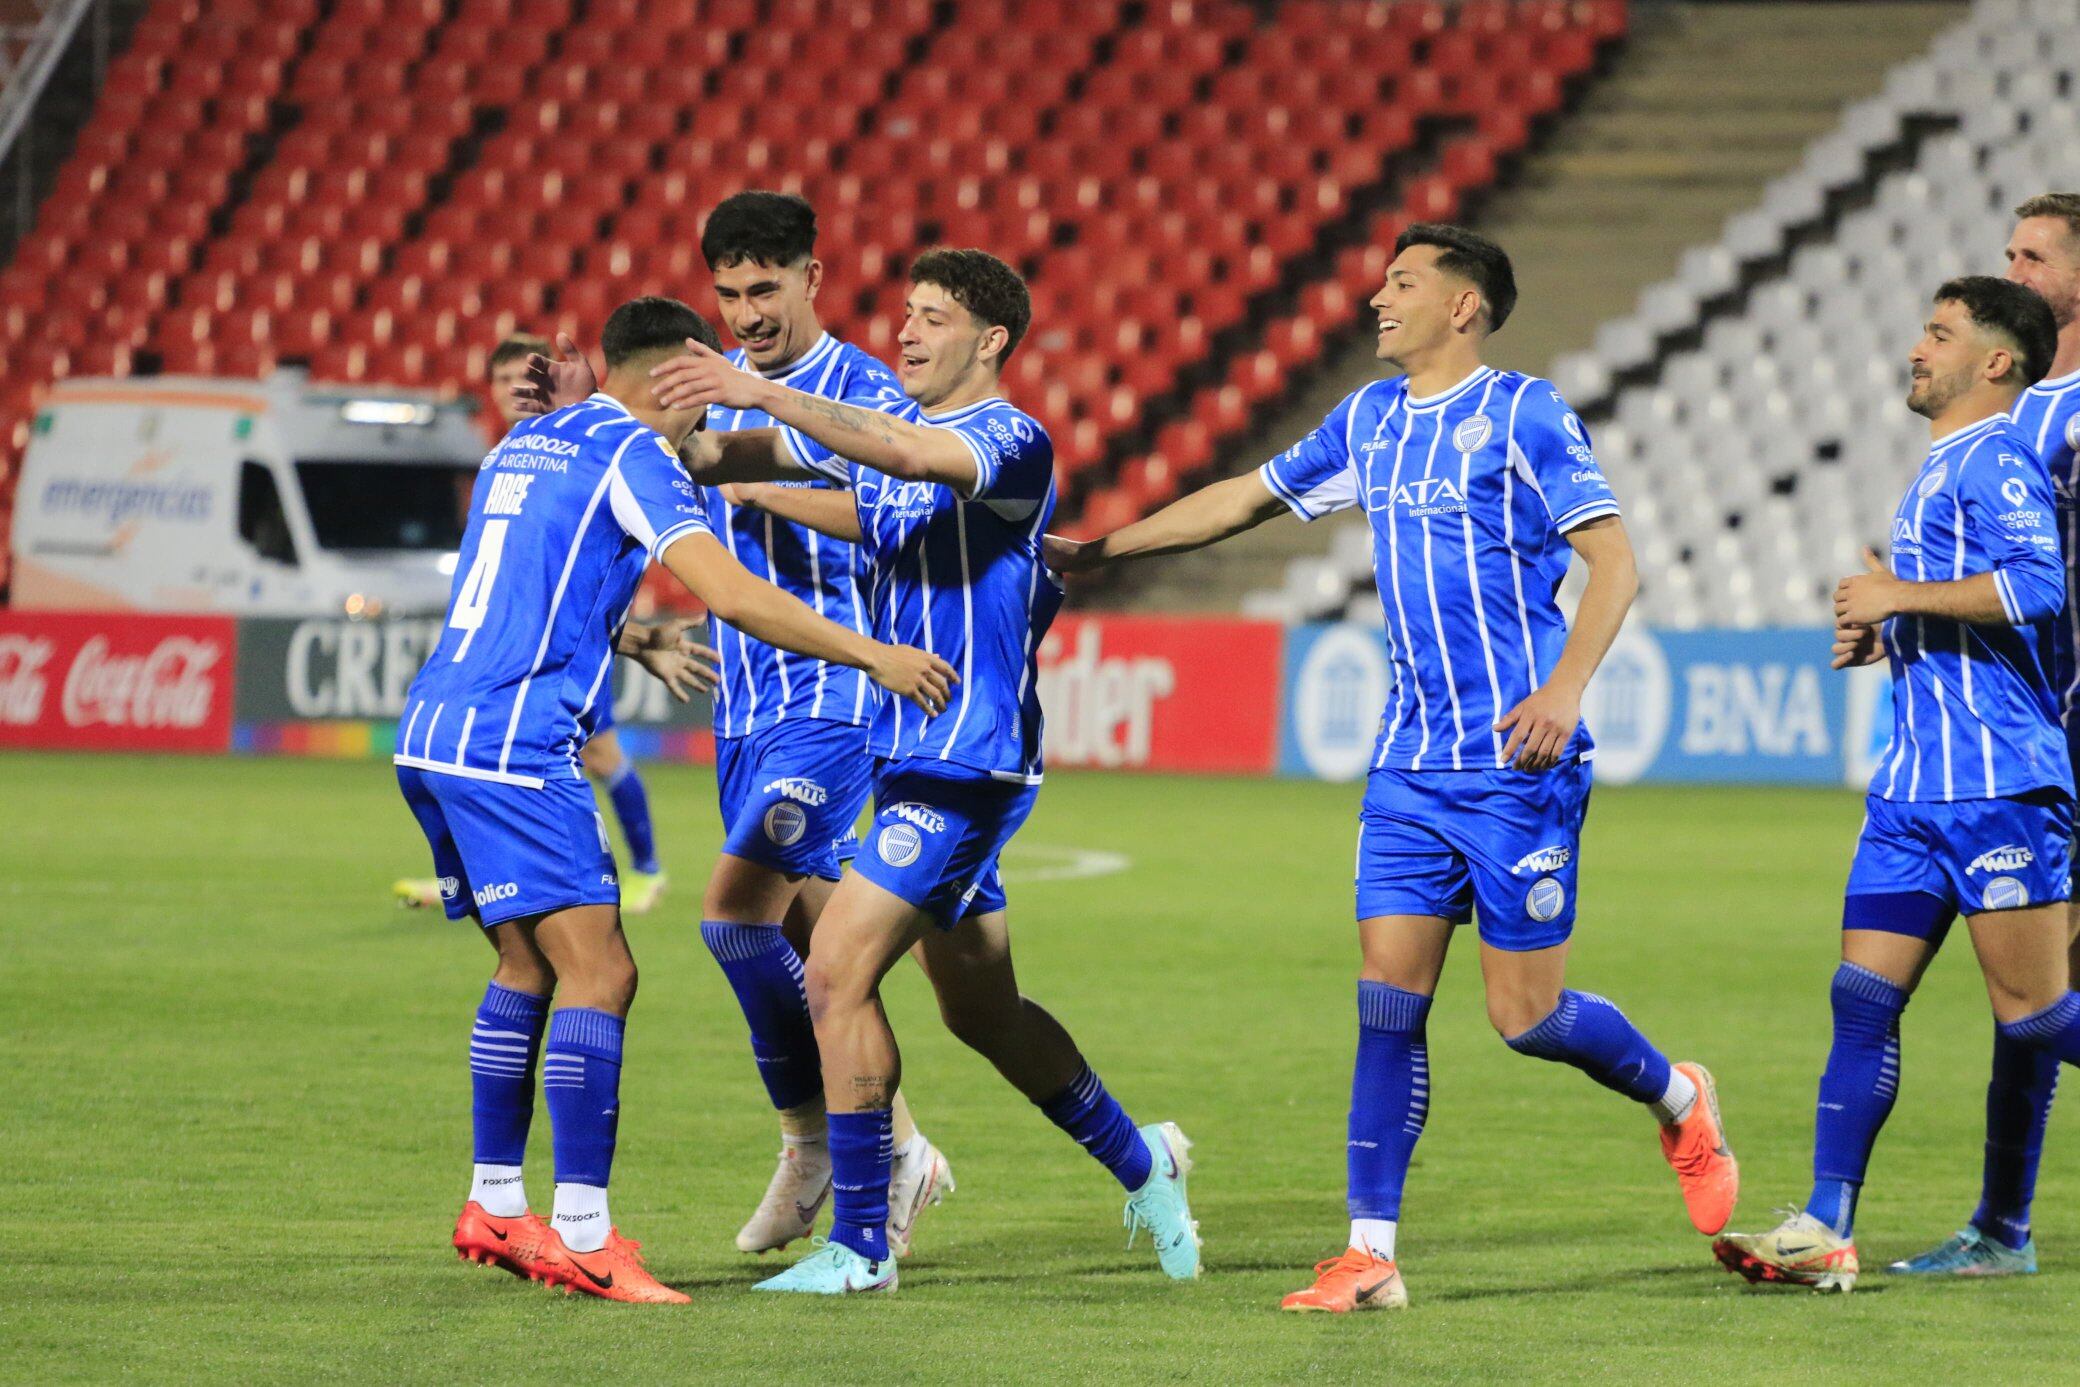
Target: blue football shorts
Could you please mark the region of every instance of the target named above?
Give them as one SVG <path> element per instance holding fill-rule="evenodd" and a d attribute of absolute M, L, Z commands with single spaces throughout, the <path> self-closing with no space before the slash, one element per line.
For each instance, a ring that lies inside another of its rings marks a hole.
<path fill-rule="evenodd" d="M 1591 770 L 1579 761 L 1536 773 L 1511 769 L 1422 772 L 1383 768 L 1371 771 L 1361 809 L 1356 872 L 1356 913 L 1359 920 L 1387 915 L 1428 915 L 1461 925 L 1477 917 L 1481 941 L 1500 950 L 1527 951 L 1555 945 L 1569 938 L 1575 915 L 1580 836 L 1590 798 Z"/>
<path fill-rule="evenodd" d="M 1954 917 L 2069 900 L 2075 800 L 2061 788 L 2046 788 L 2018 796 L 1948 802 L 1899 802 L 1871 796 L 1845 888 L 1843 928 L 1881 930 L 1937 940 Z"/>
<path fill-rule="evenodd" d="M 912 761 L 882 762 L 874 786 L 876 813 L 852 869 L 923 912 L 942 930 L 962 919 L 1003 910 L 1007 904 L 997 860 L 1003 848 L 1029 816 L 1038 793 L 1038 786 L 997 780 L 982 772 L 936 762 L 929 770 Z"/>
<path fill-rule="evenodd" d="M 725 832 L 723 851 L 790 875 L 810 875 L 835 882 L 859 848 L 856 826 L 872 787 L 873 762 L 868 753 L 866 729 L 849 723 L 804 719 L 783 721 L 744 737 L 717 739 L 718 795 Z"/>
<path fill-rule="evenodd" d="M 474 916 L 486 928 L 511 920 L 586 904 L 619 904 L 618 876 L 606 829 L 587 780 L 555 778 L 536 789 L 400 766 L 396 768 L 399 785 L 430 846 L 447 917 L 456 920 Z"/>

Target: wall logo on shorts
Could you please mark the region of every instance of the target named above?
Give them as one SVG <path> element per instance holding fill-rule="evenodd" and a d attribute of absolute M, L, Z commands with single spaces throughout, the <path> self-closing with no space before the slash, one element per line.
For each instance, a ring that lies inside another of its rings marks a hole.
<path fill-rule="evenodd" d="M 1982 907 L 1988 910 L 2007 910 L 2021 908 L 2029 904 L 2029 894 L 2025 885 L 2016 877 L 2003 875 L 1994 878 L 1987 883 L 1982 894 Z"/>
<path fill-rule="evenodd" d="M 1483 414 L 1477 414 L 1464 420 L 1455 428 L 1452 439 L 1454 447 L 1463 453 L 1472 452 L 1482 447 L 1492 435 L 1492 422 Z"/>
<path fill-rule="evenodd" d="M 1552 873 L 1564 869 L 1572 859 L 1572 847 L 1561 844 L 1544 847 L 1524 856 L 1510 869 L 1513 875 L 1520 875 L 1527 872 Z"/>
<path fill-rule="evenodd" d="M 946 822 L 944 815 L 924 804 L 913 802 L 901 802 L 881 812 L 912 824 L 923 831 L 937 834 L 945 828 Z"/>
<path fill-rule="evenodd" d="M 917 829 L 906 823 L 897 823 L 889 826 L 882 831 L 877 841 L 877 850 L 881 858 L 892 867 L 906 868 L 917 861 L 922 849 L 922 837 Z"/>
<path fill-rule="evenodd" d="M 1564 906 L 1566 898 L 1565 888 L 1554 876 L 1544 876 L 1533 883 L 1526 897 L 1526 910 L 1533 920 L 1543 923 L 1552 921 L 1559 915 Z"/>
<path fill-rule="evenodd" d="M 2012 873 L 2026 868 L 2035 860 L 2033 851 L 2025 845 L 2005 844 L 1980 853 L 1967 867 L 1967 877 L 1982 871 L 1993 873 Z"/>
<path fill-rule="evenodd" d="M 763 830 L 767 839 L 778 846 L 790 846 L 802 839 L 807 827 L 807 815 L 800 805 L 790 800 L 782 800 L 770 806 L 763 817 Z"/>
<path fill-rule="evenodd" d="M 821 784 L 811 778 L 799 776 L 787 776 L 772 781 L 763 787 L 762 794 L 778 793 L 790 800 L 813 807 L 820 807 L 827 802 L 828 792 Z"/>

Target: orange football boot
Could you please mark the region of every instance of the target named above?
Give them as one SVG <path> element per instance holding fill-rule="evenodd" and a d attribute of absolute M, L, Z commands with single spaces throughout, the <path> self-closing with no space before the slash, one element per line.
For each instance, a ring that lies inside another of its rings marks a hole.
<path fill-rule="evenodd" d="M 1395 1309 L 1408 1305 L 1407 1291 L 1396 1263 L 1353 1246 L 1340 1257 L 1316 1264 L 1317 1279 L 1312 1286 L 1289 1294 L 1281 1301 L 1281 1311 L 1347 1313 L 1356 1310 Z"/>
<path fill-rule="evenodd" d="M 1677 1174 L 1687 1213 L 1698 1231 L 1708 1236 L 1720 1233 L 1731 1219 L 1737 1201 L 1739 1185 L 1739 1165 L 1727 1142 L 1711 1075 L 1699 1064 L 1687 1062 L 1674 1066 L 1694 1082 L 1698 1096 L 1689 1114 L 1677 1126 L 1662 1126 L 1660 1137 L 1664 1156 Z"/>
<path fill-rule="evenodd" d="M 596 1252 L 580 1253 L 570 1250 L 552 1227 L 548 1231 L 541 1279 L 552 1288 L 561 1288 L 566 1295 L 582 1293 L 610 1300 L 634 1303 L 687 1304 L 692 1298 L 657 1281 L 645 1267 L 639 1251 L 641 1244 L 618 1234 L 618 1228 L 612 1229 L 605 1246 Z"/>
<path fill-rule="evenodd" d="M 540 1280 L 545 1243 L 553 1235 L 543 1221 L 530 1210 L 517 1217 L 492 1216 L 473 1200 L 466 1203 L 454 1229 L 452 1244 L 461 1258 L 475 1264 L 501 1267 L 528 1280 Z"/>

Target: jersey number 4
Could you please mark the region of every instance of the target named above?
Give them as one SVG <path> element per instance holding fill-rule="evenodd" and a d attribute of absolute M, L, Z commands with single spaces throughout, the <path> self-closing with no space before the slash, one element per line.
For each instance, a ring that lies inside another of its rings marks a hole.
<path fill-rule="evenodd" d="M 502 551 L 510 521 L 506 519 L 494 519 L 484 523 L 475 557 L 455 597 L 448 626 L 466 632 L 451 659 L 460 663 L 485 619 L 502 557 Z"/>

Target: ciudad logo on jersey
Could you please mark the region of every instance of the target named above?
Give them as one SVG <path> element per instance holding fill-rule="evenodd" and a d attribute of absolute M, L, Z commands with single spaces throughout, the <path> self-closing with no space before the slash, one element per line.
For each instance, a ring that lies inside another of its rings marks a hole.
<path fill-rule="evenodd" d="M 1460 422 L 1454 430 L 1452 437 L 1453 447 L 1463 453 L 1469 453 L 1477 450 L 1487 443 L 1493 432 L 1492 421 L 1483 414 L 1476 414 Z"/>
<path fill-rule="evenodd" d="M 1546 874 L 1557 872 L 1565 868 L 1572 859 L 1572 847 L 1563 844 L 1543 847 L 1520 858 L 1510 869 L 1514 876 L 1530 872 Z"/>
<path fill-rule="evenodd" d="M 2005 844 L 1980 853 L 1967 867 L 1967 877 L 1979 872 L 2004 873 L 2019 871 L 2027 867 L 2035 860 L 2033 851 L 2025 845 Z"/>
<path fill-rule="evenodd" d="M 828 795 L 826 789 L 818 782 L 808 777 L 788 776 L 773 780 L 763 787 L 761 794 L 778 793 L 788 799 L 813 807 L 823 806 L 827 801 Z"/>
<path fill-rule="evenodd" d="M 510 881 L 488 885 L 473 892 L 473 898 L 476 905 L 481 908 L 516 897 L 518 893 L 517 883 Z"/>

